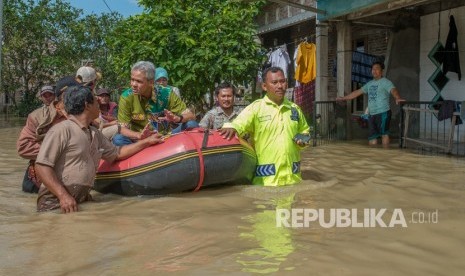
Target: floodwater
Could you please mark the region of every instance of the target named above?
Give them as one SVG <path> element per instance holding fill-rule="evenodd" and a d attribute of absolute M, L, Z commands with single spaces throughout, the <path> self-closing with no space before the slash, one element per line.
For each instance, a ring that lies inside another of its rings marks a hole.
<path fill-rule="evenodd" d="M 36 195 L 21 193 L 20 186 L 27 162 L 17 157 L 15 143 L 20 129 L 19 125 L 2 122 L 0 133 L 0 275 L 258 275 L 262 274 L 283 275 L 462 275 L 465 270 L 465 162 L 464 158 L 420 155 L 396 149 L 367 148 L 365 142 L 341 143 L 306 149 L 303 154 L 302 166 L 304 181 L 298 185 L 280 188 L 248 186 L 233 186 L 202 190 L 196 193 L 185 193 L 162 197 L 127 197 L 93 192 L 95 202 L 80 205 L 80 212 L 64 215 L 57 212 L 35 213 Z M 350 212 L 349 216 L 331 216 L 331 209 L 343 214 Z M 313 221 L 317 212 L 322 212 L 323 221 Z M 308 225 L 303 224 L 303 209 L 307 212 Z M 295 211 L 295 216 L 285 217 L 286 212 Z"/>

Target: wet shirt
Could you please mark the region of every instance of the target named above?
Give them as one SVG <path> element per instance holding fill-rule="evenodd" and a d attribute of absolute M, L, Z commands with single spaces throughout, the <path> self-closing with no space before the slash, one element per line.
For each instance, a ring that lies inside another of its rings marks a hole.
<path fill-rule="evenodd" d="M 254 143 L 255 150 L 257 155 L 257 166 L 253 184 L 269 186 L 278 186 L 294 184 L 302 181 L 300 170 L 300 153 L 301 147 L 296 144 L 293 140 L 294 136 L 299 133 L 309 133 L 309 127 L 301 110 L 296 104 L 284 99 L 284 102 L 278 106 L 266 96 L 262 99 L 256 100 L 242 111 L 233 122 L 224 124 L 222 128 L 234 128 L 240 136 L 245 133 L 249 133 Z"/>
<path fill-rule="evenodd" d="M 222 127 L 224 123 L 229 122 L 230 122 L 235 118 L 237 117 L 240 112 L 240 110 L 238 110 L 234 109 L 230 116 L 226 115 L 221 107 L 217 106 L 206 113 L 204 117 L 202 119 L 199 124 L 200 127 L 205 128 L 214 129 L 218 129 Z"/>
<path fill-rule="evenodd" d="M 69 119 L 56 125 L 50 129 L 44 139 L 37 157 L 36 163 L 52 167 L 59 180 L 67 187 L 82 187 L 86 189 L 93 186 L 100 159 L 111 161 L 115 160 L 118 155 L 119 148 L 115 146 L 100 132 L 94 127 L 89 127 L 81 125 L 72 115 Z M 39 201 L 43 196 L 52 194 L 45 186 L 41 185 L 39 192 Z"/>
<path fill-rule="evenodd" d="M 390 100 L 391 90 L 395 87 L 391 81 L 384 77 L 377 80 L 371 80 L 360 89 L 364 92 L 363 93 L 368 95 L 368 109 L 370 115 L 374 115 L 382 113 L 390 110 Z"/>
<path fill-rule="evenodd" d="M 157 86 L 151 98 L 147 99 L 135 93 L 130 89 L 125 90 L 122 94 L 119 101 L 118 117 L 118 121 L 134 131 L 140 132 L 147 124 L 152 115 L 159 116 L 166 108 L 176 114 L 180 115 L 186 108 L 186 104 L 168 87 Z"/>
<path fill-rule="evenodd" d="M 44 137 L 46 132 L 54 125 L 66 119 L 64 116 L 59 115 L 52 103 L 51 105 L 47 106 L 43 106 L 35 110 L 28 115 L 25 125 L 21 131 L 18 139 L 16 144 L 18 153 L 21 157 L 32 160 L 36 159 L 38 152 L 39 154 L 40 145 Z"/>

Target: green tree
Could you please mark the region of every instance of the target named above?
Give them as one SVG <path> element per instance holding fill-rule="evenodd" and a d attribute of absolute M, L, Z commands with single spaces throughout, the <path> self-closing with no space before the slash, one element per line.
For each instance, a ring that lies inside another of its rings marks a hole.
<path fill-rule="evenodd" d="M 6 93 L 21 116 L 26 115 L 40 104 L 34 96 L 43 84 L 54 84 L 57 79 L 67 75 L 74 74 L 84 59 L 93 60 L 94 66 L 103 70 L 114 71 L 109 69 L 106 54 L 105 37 L 122 18 L 119 14 L 115 13 L 110 14 L 82 16 L 82 10 L 74 8 L 66 1 L 60 0 L 7 0 L 4 7 L 4 36 L 2 58 L 2 73 L 1 92 Z M 116 76 L 110 77 L 103 79 L 109 83 L 115 83 Z M 18 104 L 14 95 L 21 94 L 21 100 Z"/>
<path fill-rule="evenodd" d="M 79 11 L 72 8 L 66 3 L 59 0 L 55 2 L 49 1 L 42 1 L 36 2 L 32 0 L 25 1 L 21 0 L 8 0 L 4 8 L 4 40 L 2 56 L 2 92 L 7 93 L 14 106 L 18 106 L 14 95 L 21 92 L 22 98 L 26 104 L 21 113 L 27 112 L 35 107 L 37 103 L 34 96 L 41 85 L 52 82 L 57 70 L 71 66 L 71 59 L 64 57 L 73 55 L 67 46 L 68 38 L 72 36 L 70 24 L 71 20 L 79 16 Z"/>
<path fill-rule="evenodd" d="M 75 48 L 80 49 L 81 53 L 79 55 L 82 59 L 82 61 L 88 60 L 92 62 L 92 66 L 102 73 L 103 77 L 99 84 L 100 87 L 104 87 L 113 90 L 120 89 L 122 85 L 128 81 L 127 78 L 119 80 L 117 75 L 110 62 L 110 58 L 111 56 L 106 45 L 107 37 L 119 23 L 122 19 L 122 16 L 118 13 L 115 12 L 111 13 L 104 13 L 99 16 L 92 14 L 80 19 L 75 32 L 75 37 L 76 43 Z"/>
<path fill-rule="evenodd" d="M 226 80 L 238 83 L 252 80 L 263 57 L 259 55 L 260 47 L 255 38 L 256 28 L 254 20 L 263 1 L 211 0 L 162 0 L 158 1 L 140 0 L 139 4 L 144 5 L 144 11 L 141 15 L 133 16 L 122 22 L 108 42 L 112 55 L 111 59 L 115 69 L 122 78 L 129 78 L 131 64 L 141 60 L 148 60 L 167 69 L 170 75 L 170 83 L 180 87 L 184 97 L 189 103 L 200 102 L 207 91 L 212 95 L 216 83 Z"/>

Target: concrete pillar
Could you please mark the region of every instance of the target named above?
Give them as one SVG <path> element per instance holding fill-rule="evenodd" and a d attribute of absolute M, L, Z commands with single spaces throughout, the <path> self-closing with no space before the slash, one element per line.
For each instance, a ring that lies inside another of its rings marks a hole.
<path fill-rule="evenodd" d="M 350 22 L 345 21 L 337 23 L 337 96 L 343 96 L 351 92 L 351 70 L 352 48 L 352 42 L 351 27 Z"/>
<path fill-rule="evenodd" d="M 328 38 L 328 24 L 318 23 L 317 22 L 316 29 L 316 74 L 315 101 L 328 101 Z"/>
<path fill-rule="evenodd" d="M 352 51 L 352 37 L 351 26 L 350 22 L 346 21 L 342 21 L 337 23 L 336 27 L 337 29 L 337 96 L 343 96 L 351 92 L 351 73 Z M 347 110 L 345 122 L 342 120 L 337 121 L 338 133 L 345 132 L 342 136 L 349 140 L 352 139 L 352 134 L 350 121 L 350 117 L 352 112 L 351 103 L 347 101 Z"/>
<path fill-rule="evenodd" d="M 325 24 L 317 22 L 316 27 L 316 72 L 315 95 L 315 101 L 328 101 L 328 24 Z M 328 122 L 328 118 L 327 109 L 325 104 L 320 104 L 315 106 L 314 112 L 320 117 L 318 118 L 314 118 L 315 134 L 320 135 L 326 136 L 328 132 L 328 124 L 320 122 Z"/>

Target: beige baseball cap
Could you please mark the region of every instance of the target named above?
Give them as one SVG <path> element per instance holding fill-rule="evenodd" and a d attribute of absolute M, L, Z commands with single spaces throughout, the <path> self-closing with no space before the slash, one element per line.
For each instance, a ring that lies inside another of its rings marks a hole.
<path fill-rule="evenodd" d="M 79 68 L 76 74 L 76 77 L 80 77 L 82 79 L 83 83 L 88 83 L 93 81 L 97 79 L 97 73 L 95 69 L 91 67 L 85 66 Z"/>

